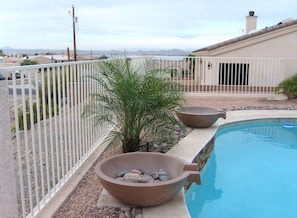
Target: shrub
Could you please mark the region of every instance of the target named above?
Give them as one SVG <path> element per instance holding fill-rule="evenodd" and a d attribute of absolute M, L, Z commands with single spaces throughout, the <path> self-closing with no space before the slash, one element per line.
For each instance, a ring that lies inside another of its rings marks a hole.
<path fill-rule="evenodd" d="M 55 83 L 53 80 L 53 74 L 50 74 L 49 80 L 47 74 L 44 77 L 45 84 L 44 84 L 45 108 L 45 115 L 44 112 L 42 103 L 42 92 L 41 83 L 39 86 L 39 91 L 40 89 L 39 95 L 40 103 L 39 107 L 40 115 L 40 120 L 46 119 L 49 118 L 49 113 L 53 116 L 55 112 L 54 109 L 54 104 L 56 104 L 56 110 L 57 115 L 59 112 L 58 101 L 59 97 L 58 92 L 58 74 L 55 75 Z M 26 102 L 26 113 L 25 117 L 27 124 L 27 130 L 31 129 L 31 121 L 30 108 L 27 100 Z M 23 110 L 20 108 L 18 112 L 19 130 L 24 130 L 24 121 Z M 32 106 L 33 112 L 33 121 L 35 125 L 38 122 L 37 117 L 37 106 L 35 101 Z M 60 74 L 60 87 L 61 97 L 63 92 L 63 88 L 67 88 L 62 86 L 62 77 L 67 75 L 66 74 Z M 54 98 L 54 87 L 55 85 L 56 93 L 56 98 Z M 48 86 L 50 86 L 50 93 L 48 93 Z M 51 108 L 49 108 L 49 103 L 51 103 Z M 54 99 L 56 99 L 56 102 L 54 102 Z"/>
<path fill-rule="evenodd" d="M 282 92 L 290 98 L 296 98 L 297 96 L 297 74 L 293 75 L 295 76 L 292 76 L 278 84 L 277 88 L 277 92 L 278 91 Z"/>
<path fill-rule="evenodd" d="M 94 118 L 96 124 L 101 125 L 107 122 L 113 125 L 114 129 L 108 138 L 106 138 L 105 143 L 112 144 L 122 145 L 123 152 L 133 152 L 138 150 L 142 139 L 149 136 L 165 135 L 164 131 L 166 131 L 174 125 L 179 124 L 174 115 L 174 109 L 182 104 L 183 99 L 183 95 L 180 91 L 180 86 L 170 80 L 165 79 L 166 71 L 155 68 L 153 62 L 144 62 L 137 66 L 132 64 L 132 62 L 126 59 L 114 59 L 110 61 L 104 61 L 99 64 L 99 72 L 88 76 L 103 87 L 105 91 L 92 94 L 91 102 L 85 106 L 84 115 Z"/>
<path fill-rule="evenodd" d="M 31 119 L 30 108 L 27 100 L 26 102 L 26 112 L 25 117 L 27 125 L 27 130 L 31 129 Z M 49 108 L 47 103 L 45 106 L 45 112 L 46 114 L 44 116 L 42 104 L 40 104 L 40 109 L 39 107 L 40 115 L 40 120 L 43 120 L 45 116 L 45 119 L 49 118 Z M 24 121 L 23 110 L 21 109 L 19 109 L 18 114 L 19 130 L 24 130 Z M 33 111 L 33 124 L 35 124 L 38 122 L 37 111 L 37 107 L 36 103 L 33 103 L 32 107 Z M 54 107 L 52 107 L 51 110 L 51 114 L 53 117 L 54 113 Z M 58 106 L 57 108 L 57 113 L 58 111 Z"/>
<path fill-rule="evenodd" d="M 30 65 L 34 65 L 38 64 L 38 62 L 34 60 L 27 59 L 23 60 L 20 64 L 22 66 Z"/>

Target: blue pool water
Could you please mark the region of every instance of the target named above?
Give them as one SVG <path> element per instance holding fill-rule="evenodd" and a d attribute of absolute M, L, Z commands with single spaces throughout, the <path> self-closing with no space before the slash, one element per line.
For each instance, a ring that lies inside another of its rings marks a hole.
<path fill-rule="evenodd" d="M 202 185 L 192 184 L 186 195 L 186 203 L 190 214 L 192 218 L 277 218 L 281 217 L 288 218 L 297 218 L 297 122 L 292 122 L 293 128 L 288 128 L 283 126 L 284 122 L 261 122 L 263 123 L 247 124 L 224 128 L 218 131 L 215 137 L 215 147 L 206 165 L 201 173 Z"/>

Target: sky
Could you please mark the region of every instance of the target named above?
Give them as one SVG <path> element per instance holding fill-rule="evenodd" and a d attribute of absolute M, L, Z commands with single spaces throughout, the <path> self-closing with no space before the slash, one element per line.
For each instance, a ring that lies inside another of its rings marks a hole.
<path fill-rule="evenodd" d="M 287 18 L 297 19 L 297 0 L 291 0 L 204 0 L 85 0 L 0 0 L 0 48 L 7 47 L 22 49 L 62 49 L 73 48 L 73 15 L 72 10 L 73 6 L 77 20 L 75 24 L 76 46 L 78 50 L 100 50 L 121 49 L 132 50 L 145 49 L 149 50 L 172 49 L 195 50 L 245 34 L 245 27 L 246 17 L 250 11 L 254 11 L 257 18 L 257 30 L 274 25 Z"/>

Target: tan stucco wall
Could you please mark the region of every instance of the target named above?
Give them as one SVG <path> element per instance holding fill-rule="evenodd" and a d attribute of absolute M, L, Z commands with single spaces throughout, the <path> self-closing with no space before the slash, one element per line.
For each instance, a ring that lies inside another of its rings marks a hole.
<path fill-rule="evenodd" d="M 280 36 L 282 37 L 270 38 L 266 37 L 262 39 L 260 40 L 262 41 L 257 41 L 257 39 L 251 39 L 251 44 L 241 48 L 235 49 L 230 51 L 226 51 L 226 53 L 223 53 L 219 56 L 228 57 L 246 57 L 263 58 L 261 57 L 270 58 L 297 58 L 297 31 L 284 35 Z"/>
<path fill-rule="evenodd" d="M 209 56 L 232 57 L 242 57 L 265 58 L 297 58 L 297 25 L 293 25 L 286 28 L 284 28 L 267 33 L 256 36 L 237 42 L 209 51 L 194 52 L 194 56 Z"/>

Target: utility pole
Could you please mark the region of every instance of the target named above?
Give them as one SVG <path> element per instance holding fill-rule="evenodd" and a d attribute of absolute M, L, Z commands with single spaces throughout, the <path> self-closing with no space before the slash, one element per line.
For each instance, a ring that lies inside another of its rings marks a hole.
<path fill-rule="evenodd" d="M 76 29 L 75 24 L 77 21 L 77 17 L 75 17 L 75 13 L 74 4 L 72 7 L 72 11 L 73 27 L 73 39 L 74 55 L 74 61 L 78 60 L 77 59 L 76 46 Z"/>

